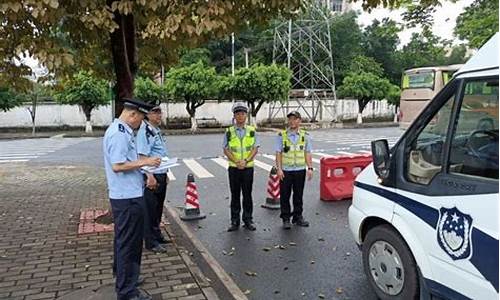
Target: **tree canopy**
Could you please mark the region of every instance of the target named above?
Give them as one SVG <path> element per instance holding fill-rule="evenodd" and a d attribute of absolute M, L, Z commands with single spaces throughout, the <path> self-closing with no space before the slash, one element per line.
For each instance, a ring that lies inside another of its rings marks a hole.
<path fill-rule="evenodd" d="M 498 31 L 499 25 L 499 4 L 497 0 L 475 0 L 472 4 L 464 9 L 464 12 L 459 15 L 457 19 L 457 22 L 454 33 L 461 39 L 468 40 L 470 48 L 480 48 L 492 36 Z"/>
<path fill-rule="evenodd" d="M 135 80 L 135 84 L 134 95 L 139 99 L 151 103 L 161 102 L 166 100 L 167 96 L 164 86 L 161 86 L 149 78 L 145 77 L 137 77 Z"/>

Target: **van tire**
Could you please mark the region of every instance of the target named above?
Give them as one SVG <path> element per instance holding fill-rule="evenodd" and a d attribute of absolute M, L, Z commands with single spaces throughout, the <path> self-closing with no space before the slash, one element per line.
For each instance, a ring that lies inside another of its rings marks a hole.
<path fill-rule="evenodd" d="M 390 225 L 381 225 L 373 228 L 368 231 L 362 246 L 362 254 L 364 271 L 372 287 L 379 299 L 386 300 L 396 300 L 419 299 L 419 279 L 417 265 L 413 256 L 406 243 L 399 234 Z M 397 294 L 393 295 L 390 294 L 381 289 L 377 284 L 371 272 L 369 260 L 370 249 L 376 242 L 381 243 L 387 243 L 395 250 L 401 261 L 403 268 L 403 281 L 402 288 Z"/>

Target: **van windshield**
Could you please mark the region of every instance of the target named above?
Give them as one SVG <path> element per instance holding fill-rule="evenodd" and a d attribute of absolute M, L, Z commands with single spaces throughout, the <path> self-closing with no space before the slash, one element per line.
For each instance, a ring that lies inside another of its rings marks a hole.
<path fill-rule="evenodd" d="M 403 77 L 402 88 L 404 89 L 423 88 L 428 88 L 433 89 L 434 87 L 434 82 L 435 72 L 431 70 L 427 71 L 420 71 L 416 73 L 404 74 Z"/>

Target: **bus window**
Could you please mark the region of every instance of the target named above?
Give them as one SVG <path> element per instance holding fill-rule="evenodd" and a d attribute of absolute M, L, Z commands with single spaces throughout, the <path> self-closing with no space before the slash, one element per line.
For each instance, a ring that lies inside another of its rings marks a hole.
<path fill-rule="evenodd" d="M 452 147 L 450 155 L 450 165 L 460 166 L 449 170 L 451 172 L 483 177 L 489 178 L 498 179 L 498 175 L 499 154 L 498 150 L 499 144 L 499 125 L 498 78 L 471 81 L 466 84 L 464 90 L 464 95 L 458 118 L 456 128 L 452 140 Z"/>
<path fill-rule="evenodd" d="M 442 163 L 442 155 L 444 147 L 454 100 L 454 94 L 446 102 L 432 119 L 409 145 L 406 151 L 407 155 L 406 174 L 408 180 L 415 183 L 427 185 L 437 173 L 441 171 Z"/>
<path fill-rule="evenodd" d="M 402 87 L 403 89 L 426 88 L 433 89 L 434 87 L 434 75 L 435 75 L 434 71 L 430 70 L 431 71 L 423 71 L 416 73 L 403 74 Z"/>

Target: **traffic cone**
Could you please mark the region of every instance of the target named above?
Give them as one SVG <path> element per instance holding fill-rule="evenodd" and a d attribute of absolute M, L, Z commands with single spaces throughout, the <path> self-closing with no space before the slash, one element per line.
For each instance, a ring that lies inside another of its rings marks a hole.
<path fill-rule="evenodd" d="M 185 221 L 202 219 L 206 217 L 206 215 L 200 212 L 200 207 L 198 198 L 198 194 L 196 184 L 194 179 L 194 175 L 190 173 L 187 177 L 186 191 L 185 198 L 185 206 L 183 215 L 180 216 L 181 220 Z"/>
<path fill-rule="evenodd" d="M 276 167 L 272 167 L 269 177 L 267 190 L 268 196 L 266 199 L 265 203 L 260 206 L 264 208 L 275 209 L 280 209 L 280 182 L 277 174 L 277 170 Z"/>

